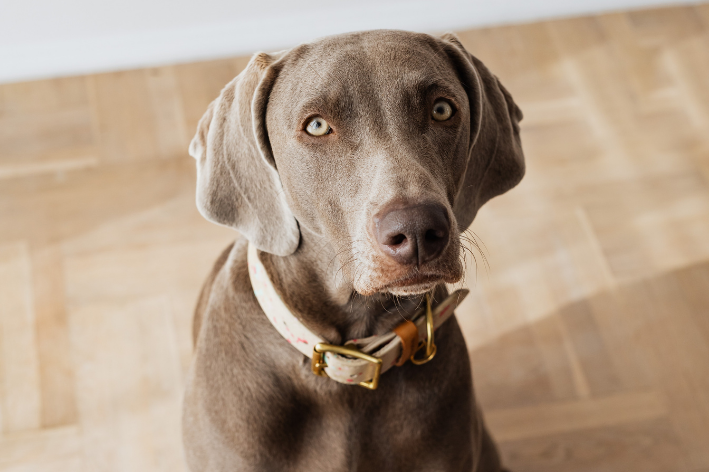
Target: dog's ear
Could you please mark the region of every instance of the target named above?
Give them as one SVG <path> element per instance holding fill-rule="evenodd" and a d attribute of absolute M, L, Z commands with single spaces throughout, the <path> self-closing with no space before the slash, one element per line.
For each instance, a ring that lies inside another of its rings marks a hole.
<path fill-rule="evenodd" d="M 485 65 L 466 50 L 454 34 L 446 34 L 441 37 L 444 49 L 454 65 L 468 96 L 470 109 L 470 144 L 467 168 L 459 188 L 454 206 L 454 210 L 460 229 L 467 228 L 472 222 L 480 207 L 490 199 L 507 191 L 519 183 L 525 173 L 525 163 L 519 133 L 519 123 L 523 115 L 509 93 Z"/>
<path fill-rule="evenodd" d="M 211 103 L 199 123 L 197 131 L 189 147 L 189 154 L 197 160 L 197 205 L 201 214 L 209 220 L 238 230 L 260 250 L 282 256 L 292 254 L 298 247 L 300 236 L 298 224 L 286 203 L 281 183 L 272 153 L 265 124 L 266 108 L 270 92 L 278 74 L 277 60 L 285 53 L 273 55 L 259 53 L 254 56 L 244 70 L 223 89 L 219 97 Z"/>

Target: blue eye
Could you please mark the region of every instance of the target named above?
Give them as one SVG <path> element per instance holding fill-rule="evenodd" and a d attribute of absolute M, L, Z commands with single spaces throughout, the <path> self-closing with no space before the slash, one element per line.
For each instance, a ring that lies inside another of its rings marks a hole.
<path fill-rule="evenodd" d="M 332 131 L 330 127 L 326 121 L 321 117 L 314 117 L 308 124 L 306 128 L 307 133 L 313 136 L 322 136 L 328 134 Z"/>
<path fill-rule="evenodd" d="M 432 116 L 434 120 L 439 121 L 444 121 L 449 119 L 453 115 L 453 110 L 451 106 L 447 101 L 443 100 L 439 100 L 434 103 L 432 111 Z"/>

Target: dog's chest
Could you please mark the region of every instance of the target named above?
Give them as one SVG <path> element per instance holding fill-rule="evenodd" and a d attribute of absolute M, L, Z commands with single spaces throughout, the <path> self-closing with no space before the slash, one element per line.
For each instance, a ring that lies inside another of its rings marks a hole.
<path fill-rule="evenodd" d="M 345 393 L 342 401 L 325 397 L 305 397 L 297 393 L 289 395 L 269 395 L 241 406 L 239 412 L 214 429 L 228 432 L 221 437 L 219 442 L 230 447 L 229 459 L 225 469 L 262 471 L 267 470 L 310 471 L 314 470 L 341 471 L 404 470 L 452 470 L 441 463 L 464 461 L 469 451 L 471 416 L 467 402 L 459 397 L 446 397 L 441 403 L 431 402 L 423 396 L 415 398 L 390 391 L 387 399 L 373 400 Z M 460 444 L 456 450 L 451 450 L 450 444 Z M 363 395 L 372 393 L 362 390 Z"/>
<path fill-rule="evenodd" d="M 441 333 L 441 349 L 434 361 L 424 366 L 404 365 L 385 374 L 378 390 L 371 391 L 355 386 L 345 386 L 325 378 L 313 376 L 297 353 L 287 350 L 266 362 L 249 353 L 255 352 L 248 340 L 221 346 L 216 342 L 209 345 L 215 352 L 205 353 L 210 362 L 195 361 L 195 380 L 189 400 L 199 403 L 186 406 L 196 410 L 203 419 L 200 429 L 206 429 L 217 441 L 206 441 L 200 436 L 187 448 L 203 449 L 204 457 L 221 457 L 225 469 L 244 470 L 325 470 L 332 471 L 398 470 L 401 464 L 409 464 L 407 470 L 451 470 L 437 466 L 439 460 L 465 461 L 465 454 L 470 454 L 472 415 L 472 387 L 467 356 L 457 323 L 449 323 Z"/>

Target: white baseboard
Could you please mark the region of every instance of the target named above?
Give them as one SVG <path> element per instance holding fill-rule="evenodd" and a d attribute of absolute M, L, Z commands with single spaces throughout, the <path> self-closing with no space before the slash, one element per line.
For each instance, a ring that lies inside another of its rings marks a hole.
<path fill-rule="evenodd" d="M 321 36 L 350 31 L 383 28 L 436 32 L 465 29 L 477 26 L 530 21 L 545 18 L 693 2 L 672 0 L 548 0 L 533 2 L 526 0 L 416 0 L 412 1 L 394 1 L 358 6 L 356 2 L 303 2 L 303 9 L 296 14 L 282 15 L 272 11 L 259 16 L 225 19 L 220 23 L 190 25 L 179 27 L 85 36 L 77 38 L 0 44 L 0 82 L 11 82 L 187 62 L 247 54 L 260 50 L 278 50 Z"/>

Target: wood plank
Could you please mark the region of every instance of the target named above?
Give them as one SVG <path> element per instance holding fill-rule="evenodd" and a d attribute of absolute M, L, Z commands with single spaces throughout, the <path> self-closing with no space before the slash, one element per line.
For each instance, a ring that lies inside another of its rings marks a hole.
<path fill-rule="evenodd" d="M 185 120 L 182 101 L 177 77 L 173 67 L 150 68 L 146 72 L 146 81 L 151 101 L 150 105 L 153 111 L 155 123 L 155 138 L 159 156 L 164 157 L 182 156 L 187 158 L 189 145 L 192 135 L 192 129 L 188 131 L 185 127 Z"/>
<path fill-rule="evenodd" d="M 709 257 L 709 238 L 704 237 L 709 233 L 709 187 L 705 179 L 696 172 L 684 173 L 603 185 L 591 204 L 586 206 L 589 217 L 613 272 L 618 278 L 628 280 L 680 267 Z M 653 238 L 644 238 L 640 234 L 653 234 Z"/>
<path fill-rule="evenodd" d="M 12 223 L 0 225 L 0 241 L 13 241 L 27 237 L 33 245 L 42 245 L 59 242 L 99 227 L 106 222 L 155 207 L 179 195 L 194 197 L 195 169 L 193 158 L 185 158 L 125 164 L 102 165 L 95 169 L 76 170 L 62 175 L 38 175 L 5 181 L 0 186 L 0 221 Z"/>
<path fill-rule="evenodd" d="M 643 329 L 648 320 L 640 313 L 636 316 L 625 308 L 623 301 L 627 288 L 618 286 L 616 290 L 600 293 L 588 300 L 594 321 L 600 331 L 605 346 L 610 355 L 610 361 L 617 379 L 617 386 L 624 390 L 645 390 L 652 389 L 657 387 L 654 375 L 644 353 L 638 346 L 634 339 L 638 332 Z"/>
<path fill-rule="evenodd" d="M 554 401 L 555 397 L 543 357 L 535 338 L 529 327 L 524 327 L 501 336 L 497 341 L 470 352 L 474 372 L 495 372 L 495 375 L 476 375 L 475 380 L 476 398 L 487 408 L 497 409 L 517 405 L 532 405 Z"/>
<path fill-rule="evenodd" d="M 28 430 L 39 428 L 41 424 L 40 416 L 41 402 L 39 364 L 35 334 L 35 321 L 32 297 L 31 263 L 28 246 L 23 241 L 12 244 L 0 244 L 0 371 L 2 375 L 0 409 L 3 433 Z"/>
<path fill-rule="evenodd" d="M 80 428 L 76 425 L 53 428 L 44 428 L 40 430 L 6 434 L 0 437 L 0 470 L 13 469 L 22 465 L 29 468 L 31 464 L 44 463 L 65 457 L 73 457 L 81 454 L 83 447 L 83 439 Z"/>
<path fill-rule="evenodd" d="M 570 304 L 559 311 L 561 319 L 570 335 L 571 340 L 574 346 L 574 351 L 578 357 L 588 384 L 590 394 L 595 397 L 618 393 L 622 385 L 611 361 L 611 357 L 593 317 L 591 308 L 586 301 L 581 301 Z"/>
<path fill-rule="evenodd" d="M 88 78 L 89 88 L 102 159 L 109 161 L 122 161 L 145 160 L 186 156 L 187 143 L 182 122 L 181 103 L 171 68 L 159 68 L 155 69 L 128 71 L 94 75 Z"/>
<path fill-rule="evenodd" d="M 32 250 L 34 307 L 35 311 L 35 325 L 39 359 L 42 406 L 42 427 L 53 427 L 72 424 L 77 421 L 74 374 L 70 348 L 64 292 L 65 290 L 63 256 L 62 249 L 54 244 Z"/>
<path fill-rule="evenodd" d="M 567 432 L 583 429 L 616 425 L 660 418 L 668 414 L 668 410 L 662 397 L 656 391 L 647 392 L 631 392 L 595 399 L 566 402 L 558 402 L 542 405 L 501 409 L 488 409 L 485 414 L 487 423 L 496 438 L 502 442 Z"/>
<path fill-rule="evenodd" d="M 43 114 L 88 106 L 88 99 L 86 87 L 86 77 L 80 76 L 6 84 L 0 84 L 0 117 L 15 117 L 36 114 Z"/>
<path fill-rule="evenodd" d="M 505 463 L 512 470 L 520 470 L 532 472 L 564 472 L 568 471 L 581 472 L 684 472 L 689 470 L 684 461 L 681 448 L 672 428 L 667 419 L 645 420 L 619 425 L 577 430 L 541 437 L 505 442 L 501 446 Z"/>
<path fill-rule="evenodd" d="M 152 297 L 117 306 L 113 304 L 101 304 L 89 305 L 70 313 L 72 339 L 77 365 L 77 392 L 82 431 L 85 435 L 84 458 L 87 470 L 116 471 L 175 471 L 186 470 L 182 459 L 180 427 L 181 378 L 179 358 L 172 329 L 167 297 Z"/>
<path fill-rule="evenodd" d="M 536 322 L 530 327 L 534 334 L 544 359 L 553 391 L 557 400 L 569 400 L 579 398 L 588 398 L 591 394 L 588 378 L 582 367 L 567 330 L 559 315 L 552 315 Z"/>
<path fill-rule="evenodd" d="M 0 470 L 4 472 L 83 472 L 87 470 L 84 466 L 84 463 L 81 454 L 66 456 L 51 458 L 44 461 L 39 461 L 22 464 L 10 464 L 6 466 L 0 466 Z"/>
<path fill-rule="evenodd" d="M 667 354 L 661 359 L 657 359 L 656 369 L 663 374 L 662 388 L 667 396 L 673 414 L 672 418 L 679 436 L 684 443 L 686 458 L 689 466 L 695 468 L 709 465 L 709 450 L 701 445 L 709 444 L 709 371 L 706 367 L 709 360 L 709 346 L 701 332 L 694 323 L 690 306 L 684 298 L 680 280 L 674 272 L 650 281 L 649 288 L 655 303 L 656 316 L 654 349 L 661 349 Z M 664 350 L 659 344 L 665 344 Z"/>
<path fill-rule="evenodd" d="M 89 107 L 85 77 L 46 80 L 26 83 L 0 85 L 0 180 L 41 173 L 53 172 L 96 165 L 98 161 L 98 149 L 95 147 L 91 112 Z"/>

